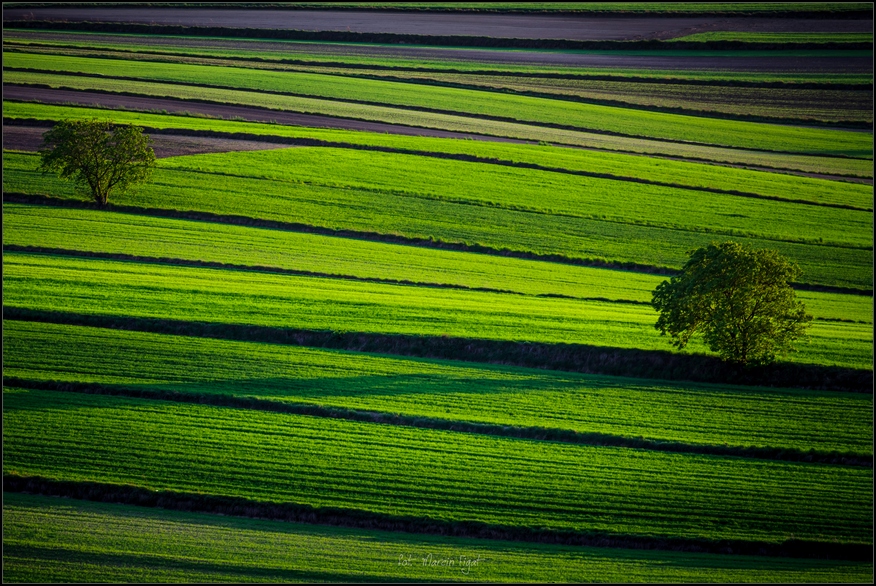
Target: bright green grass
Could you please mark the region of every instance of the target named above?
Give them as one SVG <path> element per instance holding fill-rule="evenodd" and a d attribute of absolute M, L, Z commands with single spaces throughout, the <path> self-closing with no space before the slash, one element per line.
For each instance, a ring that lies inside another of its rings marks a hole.
<path fill-rule="evenodd" d="M 268 502 L 286 502 L 452 521 L 472 520 L 499 525 L 636 535 L 782 542 L 790 538 L 857 543 L 872 543 L 872 473 L 869 469 L 650 452 L 642 450 L 571 445 L 159 401 L 58 392 L 4 391 L 4 473 L 41 476 L 61 480 L 132 484 L 145 488 L 241 497 Z"/>
<path fill-rule="evenodd" d="M 5 582 L 266 582 L 327 581 L 356 582 L 402 580 L 516 582 L 790 582 L 867 582 L 872 576 L 872 564 L 864 563 L 560 546 L 408 534 L 240 518 L 71 500 L 6 492 L 3 507 Z M 431 553 L 434 559 L 454 559 L 454 566 L 428 566 L 422 562 Z M 466 559 L 478 560 L 477 565 L 464 566 Z M 411 565 L 403 565 L 410 555 Z"/>
<path fill-rule="evenodd" d="M 315 272 L 369 279 L 387 279 L 429 284 L 445 284 L 473 288 L 486 288 L 532 295 L 556 294 L 577 297 L 650 302 L 653 290 L 665 277 L 638 273 L 467 253 L 302 233 L 109 212 L 11 204 L 3 206 L 3 244 L 197 261 L 204 261 Z M 873 300 L 868 296 L 801 291 L 796 294 L 816 318 L 850 320 L 872 324 Z"/>
<path fill-rule="evenodd" d="M 577 77 L 608 76 L 621 80 L 630 78 L 659 80 L 676 79 L 764 82 L 805 83 L 872 83 L 872 75 L 847 73 L 768 72 L 734 71 L 732 65 L 724 70 L 664 70 L 611 67 L 585 67 L 548 64 L 509 64 L 483 58 L 484 52 L 538 54 L 550 53 L 623 54 L 711 55 L 726 56 L 729 60 L 736 56 L 790 56 L 825 55 L 825 51 L 654 51 L 590 51 L 455 47 L 410 45 L 429 49 L 429 56 L 406 57 L 398 54 L 398 46 L 367 43 L 342 43 L 211 37 L 189 37 L 183 36 L 41 31 L 5 29 L 4 44 L 10 48 L 23 47 L 42 50 L 30 43 L 60 48 L 86 47 L 124 52 L 148 52 L 157 55 L 201 56 L 211 58 L 252 59 L 270 63 L 297 62 L 298 66 L 351 66 L 360 69 L 364 66 L 413 70 L 428 70 L 452 72 L 493 72 L 518 74 L 547 73 Z M 861 52 L 830 51 L 831 56 L 861 55 Z M 386 55 L 388 48 L 394 54 Z"/>
<path fill-rule="evenodd" d="M 668 39 L 672 41 L 736 41 L 774 43 L 831 43 L 854 42 L 873 42 L 873 33 L 825 33 L 807 32 L 803 33 L 751 32 L 729 31 L 713 31 Z"/>
<path fill-rule="evenodd" d="M 435 289 L 242 271 L 180 267 L 17 253 L 4 254 L 4 306 L 95 315 L 147 318 L 318 330 L 457 337 L 553 343 L 569 343 L 649 350 L 668 350 L 669 344 L 653 328 L 655 314 L 650 307 L 603 302 L 517 296 L 495 293 Z M 791 361 L 867 369 L 872 367 L 872 326 L 867 324 L 815 321 L 811 329 L 811 342 L 799 344 L 800 352 L 791 356 Z M 703 351 L 703 344 L 691 344 L 692 351 Z"/>
<path fill-rule="evenodd" d="M 149 50 L 131 52 L 96 48 L 44 47 L 27 46 L 28 53 L 59 53 L 67 55 L 118 58 L 122 53 L 127 58 L 197 64 L 319 73 L 419 83 L 432 83 L 467 86 L 471 89 L 480 89 L 542 94 L 546 97 L 581 99 L 585 101 L 609 101 L 647 108 L 667 108 L 687 110 L 687 114 L 698 115 L 711 112 L 747 117 L 756 116 L 796 121 L 835 122 L 872 122 L 873 90 L 785 89 L 757 87 L 736 87 L 645 82 L 584 79 L 576 78 L 532 77 L 525 73 L 511 76 L 495 72 L 467 73 L 428 70 L 420 71 L 353 68 L 331 63 L 320 65 L 267 61 L 257 57 L 238 59 L 161 52 L 157 54 Z"/>
<path fill-rule="evenodd" d="M 727 240 L 727 232 L 698 232 L 667 225 L 651 226 L 599 218 L 592 219 L 500 207 L 476 201 L 442 199 L 429 184 L 422 192 L 409 191 L 405 180 L 421 175 L 420 161 L 431 167 L 433 162 L 460 174 L 459 181 L 466 181 L 465 173 L 499 170 L 492 178 L 511 178 L 510 189 L 517 169 L 412 156 L 337 149 L 299 147 L 285 150 L 289 153 L 314 152 L 313 183 L 249 177 L 159 168 L 150 184 L 115 201 L 130 206 L 204 212 L 301 223 L 335 229 L 347 229 L 470 244 L 542 254 L 560 254 L 570 257 L 610 260 L 680 268 L 688 257 L 688 251 L 718 240 Z M 757 248 L 775 248 L 801 265 L 805 282 L 870 289 L 872 285 L 872 249 L 836 247 L 745 237 L 735 237 Z M 36 171 L 37 155 L 4 154 L 4 187 L 5 191 L 45 194 L 67 198 L 79 198 L 69 184 Z M 356 159 L 368 170 L 378 161 L 408 164 L 409 172 L 371 176 L 383 186 L 353 188 L 345 175 L 326 176 L 326 171 L 333 161 L 320 156 L 338 152 L 335 170 L 344 168 L 358 174 Z M 495 196 L 494 201 L 509 197 L 502 192 L 484 192 L 481 185 L 468 179 L 473 196 Z M 540 179 L 568 188 L 565 175 L 542 172 Z M 452 184 L 435 174 L 437 187 L 444 185 L 450 198 L 457 197 Z M 529 181 L 516 182 L 539 203 L 538 192 Z M 872 214 L 842 210 L 828 210 L 854 214 L 854 218 L 872 223 Z M 196 160 L 216 163 L 208 158 L 182 157 L 178 161 Z M 245 159 L 238 157 L 230 168 L 240 169 Z M 848 235 L 863 241 L 867 237 L 860 233 Z M 789 214 L 799 206 L 784 204 Z M 174 165 L 172 159 L 165 159 L 161 165 Z M 736 209 L 731 206 L 725 213 L 736 214 Z"/>
<path fill-rule="evenodd" d="M 522 122 L 563 124 L 586 130 L 609 131 L 631 136 L 693 142 L 762 150 L 850 156 L 872 158 L 872 138 L 866 133 L 772 125 L 760 123 L 702 118 L 613 107 L 453 88 L 427 87 L 411 84 L 302 73 L 259 71 L 242 68 L 205 66 L 137 61 L 135 68 L 132 61 L 16 53 L 4 53 L 4 67 L 32 68 L 64 72 L 91 73 L 107 76 L 131 76 L 133 71 L 142 80 L 169 82 L 215 84 L 218 78 L 223 86 L 245 90 L 287 92 L 328 99 L 361 100 L 378 104 L 430 108 L 471 115 L 499 116 Z"/>
<path fill-rule="evenodd" d="M 417 126 L 501 136 L 619 151 L 699 159 L 799 170 L 808 172 L 873 177 L 873 162 L 858 159 L 830 158 L 747 151 L 592 134 L 427 113 L 385 109 L 378 107 L 336 103 L 329 105 L 324 101 L 310 100 L 316 109 L 305 108 L 309 113 L 332 114 L 334 106 L 356 108 L 355 117 L 363 117 L 388 122 L 399 122 L 398 117 L 411 117 L 400 122 Z M 46 119 L 53 120 L 109 117 L 118 122 L 144 125 L 154 128 L 180 128 L 229 132 L 242 132 L 270 136 L 303 137 L 404 148 L 415 143 L 404 140 L 410 139 L 431 149 L 443 150 L 439 145 L 462 145 L 442 147 L 451 152 L 481 154 L 479 149 L 498 148 L 477 146 L 483 141 L 461 141 L 415 137 L 404 137 L 388 134 L 298 127 L 156 114 L 39 104 L 3 102 L 4 117 Z M 694 163 L 687 163 L 688 167 L 668 167 L 680 181 L 689 176 L 707 176 L 705 185 L 720 185 L 720 177 L 726 171 L 731 183 L 743 176 L 721 166 L 710 171 L 693 171 L 703 166 L 689 167 Z M 642 166 L 659 176 L 658 167 L 672 163 L 663 158 L 649 165 L 645 157 L 627 158 L 621 169 L 628 167 L 631 171 Z M 541 147 L 542 152 L 557 152 L 564 164 L 586 154 L 555 147 Z M 309 100 L 242 92 L 246 97 L 242 103 L 259 102 L 266 98 L 282 100 Z M 68 78 L 70 82 L 85 88 L 97 82 L 104 84 L 117 83 L 112 80 L 98 80 L 86 78 Z M 858 199 L 859 187 L 849 187 L 851 198 L 859 204 L 872 209 L 872 198 Z M 166 91 L 157 95 L 184 93 L 188 90 L 179 86 L 165 85 Z M 740 189 L 747 190 L 764 180 L 740 179 Z M 137 82 L 130 82 L 117 86 L 121 92 L 140 87 Z M 229 92 L 215 91 L 217 101 L 227 101 Z M 22 74 L 10 72 L 5 76 L 10 79 Z M 288 104 L 287 109 L 296 110 Z"/>
<path fill-rule="evenodd" d="M 630 438 L 737 447 L 763 447 L 872 455 L 872 395 L 664 382 L 432 360 L 398 358 L 369 354 L 247 342 L 238 342 L 54 324 L 5 321 L 4 326 L 4 373 L 8 376 L 35 381 L 94 383 L 137 390 L 157 390 L 201 394 L 218 394 L 479 423 L 603 433 Z"/>

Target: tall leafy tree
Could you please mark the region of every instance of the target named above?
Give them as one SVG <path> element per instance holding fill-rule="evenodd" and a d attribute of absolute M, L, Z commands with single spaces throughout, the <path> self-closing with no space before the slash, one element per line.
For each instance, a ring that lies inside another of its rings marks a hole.
<path fill-rule="evenodd" d="M 71 180 L 82 190 L 90 195 L 99 207 L 105 207 L 112 191 L 122 192 L 134 185 L 148 181 L 155 166 L 155 156 L 148 137 L 143 134 L 143 129 L 129 125 L 115 125 L 111 121 L 92 120 L 62 121 L 44 134 L 42 148 L 39 152 L 41 157 L 41 170 L 46 173 L 55 172 L 62 178 Z"/>
<path fill-rule="evenodd" d="M 660 284 L 653 293 L 652 305 L 660 314 L 655 327 L 664 335 L 669 335 L 675 348 L 684 348 L 695 334 L 701 334 L 708 347 L 727 361 L 743 365 L 768 363 L 794 349 L 792 343 L 804 334 L 813 316 L 806 313 L 804 304 L 796 299 L 795 291 L 789 284 L 801 276 L 802 272 L 798 266 L 773 250 L 758 250 L 733 242 L 724 242 L 695 250 L 679 274 Z"/>

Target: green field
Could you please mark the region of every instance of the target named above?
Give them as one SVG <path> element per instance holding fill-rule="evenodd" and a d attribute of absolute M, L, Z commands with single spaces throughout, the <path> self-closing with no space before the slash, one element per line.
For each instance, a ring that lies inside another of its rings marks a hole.
<path fill-rule="evenodd" d="M 705 43 L 708 49 L 673 49 L 673 42 L 599 51 L 526 48 L 440 46 L 449 38 L 421 36 L 419 45 L 276 40 L 165 35 L 4 29 L 3 278 L 3 580 L 11 582 L 788 582 L 872 582 L 873 504 L 873 163 L 871 50 L 818 48 L 818 43 L 873 42 L 859 21 L 869 4 L 464 3 L 456 9 L 636 14 L 632 21 L 612 14 L 605 25 L 647 31 L 641 15 L 683 12 L 693 17 L 688 28 L 672 13 L 660 38 Z M 794 289 L 813 319 L 805 337 L 774 366 L 723 365 L 698 337 L 680 351 L 654 328 L 653 291 L 700 247 L 727 240 L 784 254 L 804 271 Z M 160 157 L 150 181 L 95 207 L 89 193 L 39 169 L 38 137 L 55 122 L 98 118 L 146 128 Z M 747 32 L 715 31 L 737 22 L 722 15 L 759 13 Z M 380 133 L 293 125 L 302 122 L 379 129 Z M 725 49 L 728 40 L 757 43 L 756 50 Z M 462 132 L 460 139 L 398 134 Z M 423 18 L 444 5 L 416 3 Z M 780 18 L 823 16 L 805 25 Z"/>
<path fill-rule="evenodd" d="M 552 429 L 700 445 L 794 449 L 872 455 L 872 395 L 730 386 L 682 384 L 441 361 L 404 358 L 246 342 L 204 339 L 76 326 L 6 321 L 3 326 L 9 337 L 3 356 L 6 376 L 33 381 L 89 383 L 136 391 L 167 391 L 195 395 L 228 395 L 295 404 L 308 404 L 455 421 Z M 556 405 L 547 414 L 543 405 Z"/>
<path fill-rule="evenodd" d="M 873 43 L 873 33 L 867 33 L 775 33 L 753 32 L 721 31 L 712 31 L 714 32 L 699 33 L 675 38 L 671 41 L 736 41 L 766 43 L 832 43 L 855 42 L 866 42 Z"/>
<path fill-rule="evenodd" d="M 559 546 L 402 534 L 384 531 L 350 529 L 159 510 L 30 495 L 8 493 L 3 497 L 4 579 L 11 582 L 190 582 L 277 581 L 281 582 L 430 580 L 435 581 L 551 581 L 555 582 L 666 581 L 725 582 L 760 581 L 815 582 L 833 581 L 866 582 L 872 574 L 872 565 L 862 563 Z M 428 566 L 430 553 L 434 560 L 453 559 L 454 566 Z"/>
<path fill-rule="evenodd" d="M 138 79 L 159 82 L 215 85 L 215 75 L 220 75 L 223 88 L 256 91 L 281 92 L 320 98 L 363 101 L 373 104 L 433 109 L 476 116 L 492 116 L 519 122 L 558 124 L 584 130 L 604 131 L 630 136 L 772 151 L 872 158 L 872 141 L 866 134 L 844 131 L 765 125 L 760 123 L 699 118 L 662 113 L 451 88 L 427 87 L 410 84 L 301 73 L 260 71 L 229 67 L 217 72 L 215 67 L 137 61 L 135 68 L 132 61 L 18 53 L 8 53 L 3 56 L 4 67 L 129 77 L 134 70 Z M 35 77 L 32 83 L 42 83 Z"/>
<path fill-rule="evenodd" d="M 576 446 L 298 416 L 128 398 L 4 389 L 4 472 L 57 479 L 139 485 L 146 488 L 242 497 L 264 502 L 285 502 L 450 521 L 474 520 L 493 525 L 652 536 L 755 540 L 778 543 L 791 537 L 865 544 L 871 539 L 872 473 L 867 469 L 669 454 L 619 448 Z M 125 442 L 111 441 L 123 433 Z"/>

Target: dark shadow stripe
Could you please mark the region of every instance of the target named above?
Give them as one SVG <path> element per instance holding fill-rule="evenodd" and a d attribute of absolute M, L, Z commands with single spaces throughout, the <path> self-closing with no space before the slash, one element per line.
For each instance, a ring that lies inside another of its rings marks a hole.
<path fill-rule="evenodd" d="M 676 453 L 739 457 L 755 459 L 867 467 L 873 467 L 873 455 L 848 452 L 828 452 L 812 449 L 808 451 L 795 448 L 749 447 L 720 445 L 690 444 L 682 442 L 644 439 L 597 432 L 577 432 L 565 429 L 510 425 L 501 425 L 435 418 L 426 416 L 406 415 L 303 403 L 295 403 L 223 394 L 206 394 L 102 384 L 35 380 L 12 377 L 3 377 L 4 386 L 29 389 L 129 397 L 245 409 L 339 419 L 361 422 L 431 429 L 541 441 L 548 441 L 595 446 L 606 446 Z"/>
<path fill-rule="evenodd" d="M 433 238 L 425 239 L 378 233 L 350 230 L 339 230 L 303 224 L 260 219 L 243 216 L 214 214 L 209 212 L 181 211 L 162 208 L 148 208 L 108 203 L 103 209 L 120 213 L 240 225 L 287 231 L 318 234 L 337 237 L 480 254 L 579 266 L 670 276 L 679 274 L 677 269 L 647 265 L 632 262 L 577 258 L 554 254 L 541 254 L 445 241 Z M 3 192 L 4 203 L 22 203 L 32 205 L 44 205 L 80 209 L 95 209 L 93 203 L 80 200 L 55 198 L 47 195 Z M 872 290 L 813 284 L 793 284 L 794 289 L 811 291 L 872 296 Z"/>
<path fill-rule="evenodd" d="M 497 540 L 504 540 L 610 548 L 661 550 L 778 557 L 812 558 L 869 561 L 873 559 L 872 544 L 824 542 L 791 539 L 779 544 L 764 542 L 736 540 L 714 540 L 674 537 L 659 538 L 603 532 L 577 532 L 497 525 L 474 521 L 447 521 L 423 517 L 401 516 L 330 507 L 314 507 L 306 504 L 261 502 L 239 497 L 198 494 L 170 491 L 154 491 L 136 486 L 87 481 L 63 481 L 34 476 L 4 474 L 3 491 L 66 497 L 84 500 L 188 511 L 357 528 Z"/>
<path fill-rule="evenodd" d="M 666 351 L 627 349 L 576 344 L 557 344 L 433 336 L 322 331 L 239 324 L 209 323 L 157 318 L 81 314 L 69 312 L 37 310 L 3 305 L 3 319 L 75 325 L 232 340 L 250 341 L 387 354 L 518 366 L 593 374 L 727 384 L 785 387 L 863 393 L 873 393 L 873 371 L 807 364 L 779 363 L 756 367 L 741 367 L 726 363 L 715 357 L 698 354 L 682 354 Z"/>

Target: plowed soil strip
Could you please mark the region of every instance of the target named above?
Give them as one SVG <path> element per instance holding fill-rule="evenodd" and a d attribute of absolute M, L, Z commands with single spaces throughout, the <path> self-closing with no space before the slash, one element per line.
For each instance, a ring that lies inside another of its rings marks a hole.
<path fill-rule="evenodd" d="M 162 158 L 186 155 L 283 148 L 287 148 L 292 145 L 270 142 L 265 142 L 213 137 L 191 137 L 187 136 L 154 134 L 149 136 L 153 139 L 152 147 L 157 158 Z M 42 147 L 42 136 L 46 129 L 37 127 L 9 126 L 3 125 L 3 148 L 11 150 L 36 151 Z"/>

